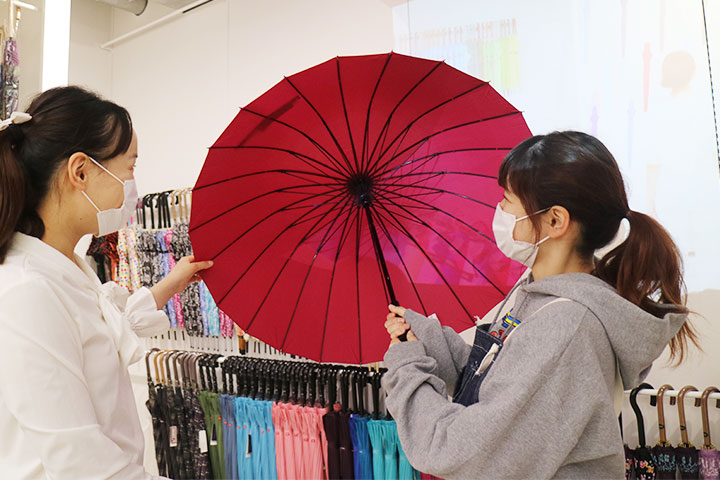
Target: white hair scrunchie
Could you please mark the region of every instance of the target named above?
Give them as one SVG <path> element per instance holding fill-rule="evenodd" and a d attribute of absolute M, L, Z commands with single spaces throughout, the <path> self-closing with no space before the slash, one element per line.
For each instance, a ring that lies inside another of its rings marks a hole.
<path fill-rule="evenodd" d="M 26 123 L 32 119 L 32 117 L 30 114 L 23 112 L 13 112 L 9 118 L 0 122 L 0 131 L 2 131 L 11 126 L 9 125 Z"/>

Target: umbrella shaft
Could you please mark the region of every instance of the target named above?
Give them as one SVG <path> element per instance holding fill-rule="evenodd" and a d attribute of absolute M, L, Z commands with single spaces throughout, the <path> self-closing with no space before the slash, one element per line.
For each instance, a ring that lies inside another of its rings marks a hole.
<path fill-rule="evenodd" d="M 364 207 L 366 214 L 371 236 L 373 243 L 376 255 L 380 265 L 388 293 L 390 298 L 390 302 L 394 305 L 399 305 L 399 304 L 396 298 L 382 250 L 372 216 L 371 214 L 369 205 L 365 203 Z"/>

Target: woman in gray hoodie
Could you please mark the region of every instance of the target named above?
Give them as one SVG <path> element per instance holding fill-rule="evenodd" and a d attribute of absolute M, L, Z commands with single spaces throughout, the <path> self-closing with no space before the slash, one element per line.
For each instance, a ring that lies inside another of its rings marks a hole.
<path fill-rule="evenodd" d="M 680 253 L 665 229 L 649 216 L 630 210 L 621 173 L 613 156 L 599 140 L 581 132 L 557 132 L 527 139 L 509 153 L 499 169 L 498 180 L 506 192 L 494 215 L 493 229 L 500 251 L 530 268 L 532 273 L 517 284 L 489 324 L 478 325 L 473 346 L 468 345 L 452 329 L 414 311 L 391 305 L 386 325 L 392 341 L 384 359 L 389 371 L 382 381 L 387 393 L 386 406 L 396 421 L 401 444 L 412 465 L 421 471 L 445 478 L 623 478 L 625 460 L 617 417 L 618 392 L 638 385 L 669 342 L 672 359 L 681 360 L 696 336 L 687 320 Z M 611 242 L 625 218 L 631 227 L 627 239 L 598 260 L 594 253 Z M 404 333 L 408 341 L 399 341 Z"/>

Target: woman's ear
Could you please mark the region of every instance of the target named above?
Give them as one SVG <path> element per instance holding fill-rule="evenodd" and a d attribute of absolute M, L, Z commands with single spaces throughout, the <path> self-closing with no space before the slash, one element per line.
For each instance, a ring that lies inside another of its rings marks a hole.
<path fill-rule="evenodd" d="M 559 206 L 552 206 L 545 216 L 544 223 L 546 223 L 547 235 L 551 238 L 558 238 L 564 235 L 569 229 L 571 220 L 570 215 L 566 208 Z"/>
<path fill-rule="evenodd" d="M 85 191 L 89 174 L 88 170 L 90 162 L 88 157 L 83 153 L 74 153 L 68 160 L 66 172 L 67 172 L 67 179 L 72 187 L 78 190 Z"/>

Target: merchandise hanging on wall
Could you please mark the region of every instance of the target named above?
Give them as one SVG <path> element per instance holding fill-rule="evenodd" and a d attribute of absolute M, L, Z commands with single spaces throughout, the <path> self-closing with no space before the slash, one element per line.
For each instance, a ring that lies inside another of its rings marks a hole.
<path fill-rule="evenodd" d="M 15 6 L 13 1 L 9 0 L 8 15 L 8 35 L 2 44 L 3 50 L 2 83 L 2 119 L 8 119 L 12 113 L 17 110 L 19 99 L 19 80 L 20 82 L 19 56 L 17 42 L 16 38 L 20 23 L 21 14 L 21 10 Z"/>

